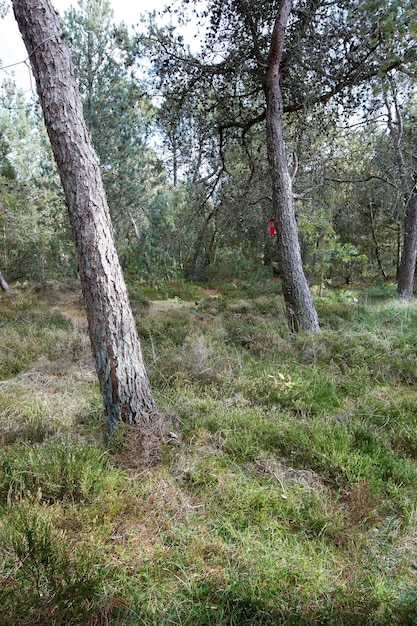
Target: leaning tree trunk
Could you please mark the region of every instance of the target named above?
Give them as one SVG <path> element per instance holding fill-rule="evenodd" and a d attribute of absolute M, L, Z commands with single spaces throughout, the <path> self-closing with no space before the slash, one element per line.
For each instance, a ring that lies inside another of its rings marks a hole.
<path fill-rule="evenodd" d="M 409 185 L 409 190 L 405 198 L 405 220 L 403 248 L 398 275 L 397 292 L 398 296 L 406 300 L 410 300 L 413 295 L 414 278 L 415 274 L 417 253 L 417 130 L 416 132 L 414 142 L 412 159 L 413 163 L 413 177 Z"/>
<path fill-rule="evenodd" d="M 31 63 L 48 133 L 63 186 L 77 252 L 79 270 L 86 307 L 89 331 L 97 372 L 107 414 L 110 433 L 119 421 L 144 425 L 155 413 L 155 405 L 145 370 L 136 328 L 114 242 L 112 227 L 98 159 L 84 120 L 82 107 L 70 54 L 56 14 L 50 0 L 13 0 L 13 8 Z"/>
<path fill-rule="evenodd" d="M 285 301 L 290 332 L 294 334 L 301 330 L 320 332 L 318 318 L 303 269 L 293 201 L 292 184 L 286 156 L 283 134 L 283 104 L 280 83 L 280 68 L 286 27 L 292 6 L 291 0 L 281 0 L 275 23 L 272 38 L 265 85 L 266 101 L 266 118 L 268 158 L 272 179 L 272 201 L 277 234 L 277 241 L 281 264 L 283 292 Z"/>

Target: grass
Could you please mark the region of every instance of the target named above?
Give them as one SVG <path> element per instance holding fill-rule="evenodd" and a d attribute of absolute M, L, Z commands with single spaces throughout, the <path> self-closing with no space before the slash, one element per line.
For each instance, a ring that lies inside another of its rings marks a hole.
<path fill-rule="evenodd" d="M 173 306 L 153 307 L 136 286 L 131 293 L 147 367 L 159 407 L 177 415 L 176 433 L 163 446 L 158 463 L 149 464 L 134 445 L 133 432 L 123 427 L 109 446 L 104 445 L 104 418 L 78 292 L 21 288 L 14 299 L 0 297 L 0 624 L 183 625 L 410 625 L 417 622 L 416 554 L 417 454 L 417 413 L 414 387 L 417 374 L 416 310 L 413 303 L 405 305 L 388 294 L 369 289 L 317 300 L 323 332 L 289 339 L 277 284 L 272 281 L 256 288 L 251 284 L 210 286 L 174 284 L 164 287 Z M 146 298 L 154 299 L 152 288 L 147 288 Z"/>

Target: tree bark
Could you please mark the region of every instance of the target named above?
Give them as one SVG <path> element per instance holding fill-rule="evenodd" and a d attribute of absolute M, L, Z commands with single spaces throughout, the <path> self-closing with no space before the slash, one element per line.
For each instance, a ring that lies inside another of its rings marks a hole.
<path fill-rule="evenodd" d="M 72 62 L 58 19 L 50 0 L 13 0 L 13 8 L 31 63 L 48 133 L 63 186 L 77 252 L 79 270 L 86 307 L 90 338 L 108 421 L 110 434 L 118 422 L 123 421 L 144 426 L 157 412 L 145 369 L 136 328 L 115 246 L 112 227 L 98 159 L 86 126 Z"/>
<path fill-rule="evenodd" d="M 403 250 L 398 274 L 397 293 L 399 297 L 409 301 L 413 297 L 414 279 L 416 266 L 417 250 L 417 194 L 415 190 L 407 202 L 405 221 L 405 225 L 403 246 Z"/>
<path fill-rule="evenodd" d="M 278 250 L 280 254 L 283 290 L 290 332 L 294 334 L 301 330 L 319 332 L 319 321 L 303 269 L 293 201 L 292 182 L 288 167 L 283 136 L 283 103 L 280 82 L 280 65 L 282 56 L 286 27 L 292 6 L 292 0 L 281 0 L 273 31 L 265 83 L 267 140 L 269 165 L 272 178 L 272 198 L 277 237 Z"/>
<path fill-rule="evenodd" d="M 2 273 L 0 271 L 0 287 L 6 294 L 10 295 L 12 294 L 12 290 L 5 279 Z"/>
<path fill-rule="evenodd" d="M 412 162 L 413 160 L 413 177 L 408 186 L 408 192 L 405 199 L 405 221 L 403 247 L 398 275 L 397 292 L 398 296 L 406 300 L 410 300 L 413 295 L 414 279 L 416 266 L 417 252 L 417 130 L 414 139 Z"/>

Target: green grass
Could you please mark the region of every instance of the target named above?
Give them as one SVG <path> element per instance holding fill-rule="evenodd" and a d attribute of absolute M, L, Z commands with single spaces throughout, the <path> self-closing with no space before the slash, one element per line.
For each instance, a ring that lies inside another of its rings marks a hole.
<path fill-rule="evenodd" d="M 411 625 L 417 622 L 416 558 L 417 452 L 417 411 L 414 392 L 417 373 L 416 311 L 414 304 L 404 305 L 387 292 L 367 290 L 329 294 L 317 301 L 323 332 L 289 339 L 278 284 L 267 280 L 261 284 L 189 285 L 177 282 L 157 289 L 133 283 L 132 296 L 147 367 L 159 407 L 177 416 L 176 436 L 162 446 L 160 463 L 149 464 L 134 443 L 131 430 L 122 428 L 108 448 L 104 442 L 104 416 L 77 294 L 60 288 L 48 293 L 22 288 L 15 298 L 0 297 L 0 624 L 97 624 L 166 626 L 273 625 Z M 144 307 L 164 291 L 164 296 L 188 306 Z"/>

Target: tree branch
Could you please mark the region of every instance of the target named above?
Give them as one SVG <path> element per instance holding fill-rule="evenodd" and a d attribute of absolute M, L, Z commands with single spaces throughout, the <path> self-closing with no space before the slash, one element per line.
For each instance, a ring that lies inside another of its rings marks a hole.
<path fill-rule="evenodd" d="M 393 183 L 386 179 L 377 175 L 371 175 L 367 177 L 360 179 L 351 179 L 329 178 L 324 178 L 325 182 L 333 182 L 350 184 L 354 184 L 368 182 L 375 179 L 379 180 L 392 187 L 397 189 L 397 186 Z"/>

